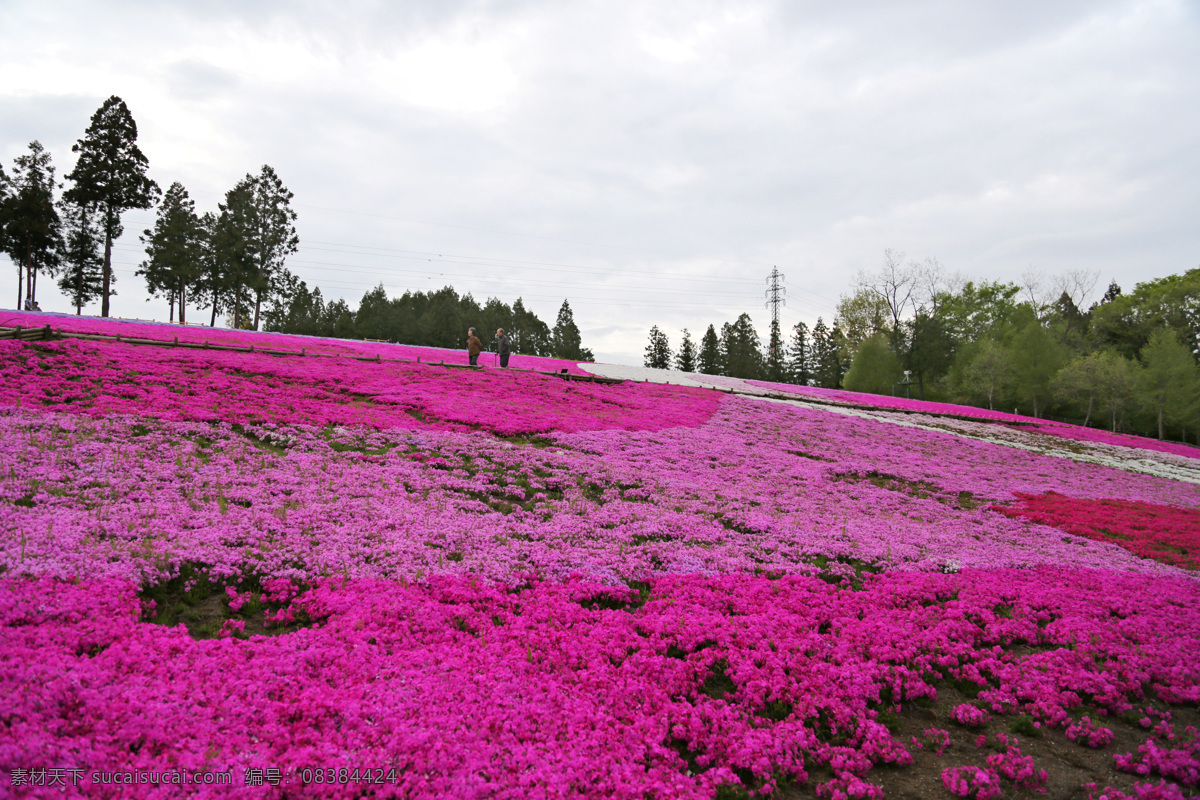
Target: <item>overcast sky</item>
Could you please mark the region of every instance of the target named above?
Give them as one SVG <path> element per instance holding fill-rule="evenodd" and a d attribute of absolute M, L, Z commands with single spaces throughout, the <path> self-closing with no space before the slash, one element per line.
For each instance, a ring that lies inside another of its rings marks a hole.
<path fill-rule="evenodd" d="M 270 163 L 295 195 L 301 249 L 288 266 L 310 284 L 353 305 L 381 280 L 390 295 L 451 285 L 478 298 L 524 299 L 550 325 L 564 297 L 598 360 L 640 364 L 649 326 L 657 323 L 677 345 L 681 327 L 698 334 L 748 311 L 764 335 L 769 321 L 762 292 L 773 264 L 786 275 L 785 325 L 830 317 L 856 271 L 879 269 L 887 247 L 977 279 L 1019 280 L 1031 267 L 1052 274 L 1086 268 L 1125 286 L 1200 266 L 1200 2 L 1066 1 L 773 3 L 633 0 L 464 2 L 61 2 L 0 0 L 0 156 L 8 169 L 33 138 L 46 145 L 63 175 L 92 113 L 113 93 L 125 99 L 139 126 L 140 144 L 161 187 L 179 180 L 208 211 L 240 177 Z M 153 223 L 153 212 L 129 212 L 116 252 L 115 316 L 167 319 L 166 301 L 150 300 L 134 270 L 143 257 L 136 234 Z M 67 311 L 69 302 L 43 277 L 38 292 L 43 309 Z M 16 301 L 16 270 L 0 269 L 0 307 Z"/>

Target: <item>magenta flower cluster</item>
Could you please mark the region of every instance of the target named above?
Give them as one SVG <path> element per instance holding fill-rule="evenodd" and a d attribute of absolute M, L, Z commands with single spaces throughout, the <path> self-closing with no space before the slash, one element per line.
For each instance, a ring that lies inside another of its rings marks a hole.
<path fill-rule="evenodd" d="M 995 769 L 972 766 L 959 766 L 945 769 L 942 774 L 943 785 L 956 797 L 980 800 L 992 800 L 1003 795 L 1000 778 Z"/>
<path fill-rule="evenodd" d="M 992 718 L 990 714 L 974 705 L 964 703 L 954 707 L 951 712 L 951 716 L 954 721 L 962 725 L 969 727 L 977 727 L 985 724 Z"/>
<path fill-rule="evenodd" d="M 997 737 L 1003 748 L 1001 752 L 989 755 L 986 760 L 987 766 L 1004 778 L 1012 782 L 1017 790 L 1030 789 L 1044 791 L 1043 787 L 1048 779 L 1048 773 L 1043 769 L 1036 768 L 1033 757 L 1022 754 L 1018 739 L 1009 737 L 1001 732 Z"/>
<path fill-rule="evenodd" d="M 1092 748 L 1103 748 L 1112 742 L 1114 735 L 1111 729 L 1096 725 L 1089 716 L 1084 715 L 1079 721 L 1068 726 L 1065 732 L 1067 738 Z"/>
<path fill-rule="evenodd" d="M 1179 782 L 1188 786 L 1200 785 L 1200 731 L 1188 725 L 1181 740 L 1173 746 L 1161 746 L 1156 739 L 1175 740 L 1174 730 L 1169 729 L 1149 739 L 1139 746 L 1137 754 L 1127 753 L 1113 756 L 1118 769 L 1142 776 L 1159 775 Z"/>
<path fill-rule="evenodd" d="M 1091 718 L 1135 711 L 1147 721 L 1146 743 L 1113 762 L 1143 777 L 1165 779 L 1161 793 L 1197 785 L 1195 740 L 1147 703 L 1200 703 L 1200 585 L 1186 563 L 1166 564 L 1071 531 L 1066 521 L 1020 514 L 1022 499 L 1058 495 L 1084 507 L 1168 509 L 1137 520 L 1149 540 L 1200 509 L 1196 485 L 920 429 L 688 387 L 574 382 L 528 372 L 451 370 L 438 366 L 67 341 L 0 345 L 0 694 L 0 788 L 18 768 L 231 770 L 234 787 L 194 787 L 194 797 L 362 796 L 364 787 L 337 782 L 300 787 L 306 769 L 386 767 L 396 778 L 368 791 L 393 797 L 711 797 L 726 785 L 766 795 L 790 782 L 809 782 L 820 798 L 881 797 L 873 769 L 912 764 L 913 753 L 886 728 L 887 716 L 952 684 L 976 689 L 951 717 L 971 727 L 995 715 L 1029 714 L 1041 727 L 1105 746 Z M 213 639 L 154 623 L 163 609 L 137 592 L 169 579 L 213 580 L 215 603 L 230 616 Z M 1039 789 L 1046 779 L 1012 740 L 983 767 L 954 767 L 942 779 L 957 796 L 991 797 L 1006 786 Z M 84 781 L 88 797 L 167 797 L 170 787 L 106 787 Z M 229 331 L 229 342 L 298 351 L 297 339 Z M 247 769 L 277 768 L 292 784 L 249 786 Z M 269 635 L 247 638 L 243 610 L 261 605 Z M 395 346 L 331 342 L 329 351 L 353 356 Z M 950 733 L 931 727 L 924 741 L 942 753 Z M 128 331 L 118 322 L 79 321 L 99 331 Z"/>

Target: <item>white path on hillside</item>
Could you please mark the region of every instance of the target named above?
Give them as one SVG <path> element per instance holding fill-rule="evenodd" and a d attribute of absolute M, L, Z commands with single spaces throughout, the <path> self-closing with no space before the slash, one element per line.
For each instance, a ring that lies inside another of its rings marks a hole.
<path fill-rule="evenodd" d="M 582 363 L 579 368 L 599 376 L 705 388 L 716 388 L 763 401 L 787 404 L 802 408 L 868 419 L 900 426 L 938 432 L 1068 459 L 1200 485 L 1200 461 L 1168 453 L 1096 442 L 1084 441 L 1025 431 L 985 422 L 974 422 L 931 413 L 893 412 L 869 410 L 848 405 L 813 402 L 754 385 L 742 379 L 631 366 Z"/>

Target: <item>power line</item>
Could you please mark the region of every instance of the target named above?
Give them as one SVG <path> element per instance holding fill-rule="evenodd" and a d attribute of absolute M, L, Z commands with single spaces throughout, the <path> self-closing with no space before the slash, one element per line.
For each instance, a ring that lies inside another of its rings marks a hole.
<path fill-rule="evenodd" d="M 514 237 L 625 250 L 656 255 L 664 255 L 676 258 L 687 258 L 731 264 L 766 266 L 763 262 L 739 261 L 703 256 L 696 256 L 608 243 L 524 233 L 456 224 L 436 222 L 362 211 L 318 206 L 301 203 L 293 203 L 295 207 L 327 212 L 453 229 L 497 234 Z M 203 194 L 223 197 L 223 193 L 196 189 L 192 194 Z"/>
<path fill-rule="evenodd" d="M 652 308 L 662 308 L 667 305 L 673 308 L 718 310 L 716 304 L 699 302 L 667 303 L 649 300 L 636 300 L 601 298 L 595 298 L 586 295 L 569 300 L 572 306 L 602 306 L 610 308 L 616 305 L 623 307 Z M 562 295 L 547 295 L 500 291 L 490 295 L 510 303 L 517 299 L 549 301 L 553 303 L 563 300 Z M 347 281 L 331 281 L 324 285 L 328 288 L 350 288 L 377 285 L 370 283 Z M 129 275 L 136 273 L 131 269 L 119 269 L 114 266 L 114 272 Z"/>
<path fill-rule="evenodd" d="M 625 275 L 641 277 L 659 276 L 679 280 L 737 284 L 749 283 L 743 280 L 702 276 L 695 277 L 654 270 L 600 269 L 571 264 L 494 257 L 439 253 L 314 240 L 300 240 L 307 249 L 322 250 L 317 245 L 342 248 L 353 254 L 383 257 L 387 253 L 406 254 L 395 257 L 414 260 L 438 261 L 468 265 L 520 265 L 525 269 L 568 269 L 602 275 Z M 757 265 L 761 262 L 739 261 L 703 256 L 695 256 L 614 245 L 507 232 L 488 229 L 421 221 L 370 213 L 296 204 L 297 206 L 329 211 L 471 230 L 495 232 L 516 236 L 584 244 L 592 244 L 684 259 L 693 259 L 735 265 Z M 804 290 L 806 294 L 828 303 L 833 300 L 810 290 Z M 118 248 L 128 247 L 140 251 L 136 245 L 113 244 Z"/>
<path fill-rule="evenodd" d="M 741 284 L 747 284 L 747 280 L 699 276 L 695 277 L 660 271 L 644 270 L 600 269 L 569 264 L 511 259 L 403 250 L 398 249 L 300 240 L 306 249 L 330 252 L 339 252 L 380 257 L 415 258 L 423 257 L 427 260 L 438 259 L 448 263 L 487 264 L 508 266 L 517 265 L 524 269 L 541 269 L 558 271 L 569 269 L 584 273 L 607 275 L 622 275 L 642 277 L 659 275 L 674 278 L 681 278 L 691 281 L 702 281 Z M 311 247 L 315 244 L 322 244 L 334 247 L 355 249 L 327 250 L 321 247 Z M 390 256 L 389 253 L 408 254 L 413 255 Z M 385 252 L 360 252 L 368 250 L 377 250 Z M 460 262 L 456 259 L 468 259 Z"/>
<path fill-rule="evenodd" d="M 443 253 L 318 240 L 301 240 L 302 252 L 311 251 L 469 267 L 494 267 L 522 271 L 526 270 L 610 277 L 630 277 L 653 280 L 662 279 L 687 283 L 695 289 L 662 289 L 663 294 L 683 294 L 695 296 L 719 295 L 729 299 L 750 297 L 748 292 L 739 292 L 732 288 L 751 283 L 744 279 L 683 275 L 677 272 L 646 269 L 605 269 L 561 262 Z M 390 215 L 335 208 L 296 204 L 298 208 L 432 225 L 439 227 L 488 232 L 521 237 L 616 248 L 636 252 L 736 265 L 758 264 L 760 262 L 737 261 L 600 243 L 409 219 Z M 501 283 L 501 279 L 493 279 L 470 274 L 390 267 L 380 270 L 356 263 L 314 260 L 290 259 L 290 263 L 302 265 L 308 270 L 348 271 L 364 275 L 394 276 L 398 273 L 413 276 L 452 278 L 487 284 Z M 529 279 L 521 279 L 519 283 L 573 289 L 609 291 L 609 286 Z M 832 300 L 808 289 L 803 291 L 814 300 L 799 299 L 800 304 L 819 313 Z M 780 297 L 780 287 L 775 286 L 775 296 L 768 295 L 773 321 L 778 322 L 780 305 L 786 304 Z M 626 287 L 619 289 L 624 293 L 651 293 L 659 291 L 651 287 Z M 135 244 L 114 243 L 115 248 L 132 252 L 145 252 Z M 129 216 L 132 223 L 143 216 L 135 213 Z M 705 284 L 714 286 L 711 290 L 701 289 Z M 718 288 L 716 284 L 728 285 L 729 289 Z M 202 194 L 220 194 L 215 192 L 198 192 Z M 772 267 L 773 274 L 778 274 L 777 267 Z"/>
<path fill-rule="evenodd" d="M 432 271 L 397 269 L 384 271 L 365 268 L 357 268 L 353 265 L 340 262 L 310 261 L 299 259 L 292 259 L 289 263 L 300 264 L 314 270 L 331 271 L 351 271 L 359 274 L 388 276 L 397 273 L 403 273 L 411 275 L 423 275 L 465 279 L 486 284 L 511 284 L 512 280 L 459 273 L 447 273 Z M 718 290 L 669 290 L 641 287 L 610 287 L 597 284 L 577 283 L 568 283 L 560 281 L 542 281 L 534 279 L 523 279 L 520 283 L 548 286 L 557 286 L 595 290 L 645 293 L 734 296 L 739 297 L 752 297 L 750 292 L 734 292 Z"/>
<path fill-rule="evenodd" d="M 361 248 L 388 251 L 384 253 L 364 252 L 357 250 L 313 247 L 302 239 L 302 252 L 306 250 L 395 259 L 452 264 L 467 266 L 492 266 L 509 267 L 517 264 L 521 269 L 560 272 L 564 269 L 570 269 L 582 274 L 609 276 L 651 277 L 660 276 L 676 280 L 696 281 L 749 285 L 749 281 L 745 280 L 699 276 L 690 276 L 674 273 L 645 270 L 605 270 L 551 262 L 534 262 L 511 259 L 457 255 L 383 248 Z M 133 252 L 145 252 L 142 248 L 132 245 L 117 244 L 113 248 Z M 311 263 L 329 263 L 355 267 L 360 265 L 341 262 L 306 262 Z M 338 244 L 339 248 L 357 248 L 361 246 Z M 291 259 L 289 263 L 306 263 Z"/>

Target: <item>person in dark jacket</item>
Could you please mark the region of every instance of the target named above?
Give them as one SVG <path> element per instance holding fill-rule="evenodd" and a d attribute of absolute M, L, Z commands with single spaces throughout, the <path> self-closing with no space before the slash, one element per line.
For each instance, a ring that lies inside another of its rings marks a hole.
<path fill-rule="evenodd" d="M 474 327 L 469 328 L 468 345 L 469 364 L 476 367 L 479 354 L 482 349 L 482 345 L 481 341 L 476 334 Z"/>
<path fill-rule="evenodd" d="M 496 334 L 497 338 L 497 349 L 499 357 L 499 364 L 501 368 L 507 368 L 511 350 L 509 337 L 504 333 L 503 329 L 498 329 Z"/>

